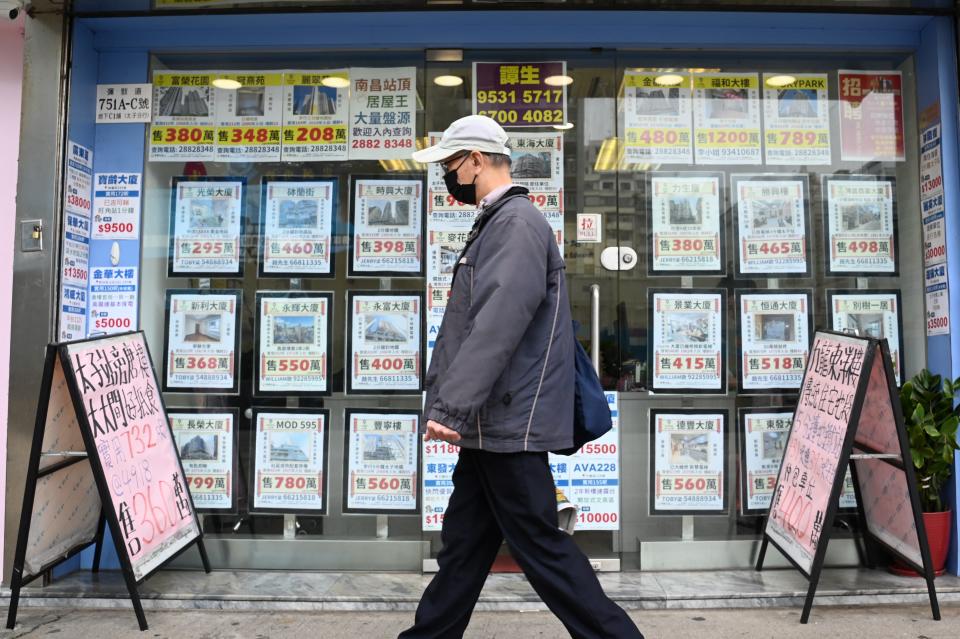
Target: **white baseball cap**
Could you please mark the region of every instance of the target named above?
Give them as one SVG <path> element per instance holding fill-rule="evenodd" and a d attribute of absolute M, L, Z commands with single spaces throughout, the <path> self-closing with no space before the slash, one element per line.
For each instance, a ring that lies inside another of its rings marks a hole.
<path fill-rule="evenodd" d="M 510 150 L 506 145 L 508 141 L 508 136 L 502 127 L 492 119 L 486 116 L 476 115 L 471 115 L 456 120 L 445 130 L 439 143 L 433 146 L 412 153 L 413 160 L 420 163 L 441 162 L 462 151 L 477 151 L 485 153 L 492 153 L 510 156 Z"/>

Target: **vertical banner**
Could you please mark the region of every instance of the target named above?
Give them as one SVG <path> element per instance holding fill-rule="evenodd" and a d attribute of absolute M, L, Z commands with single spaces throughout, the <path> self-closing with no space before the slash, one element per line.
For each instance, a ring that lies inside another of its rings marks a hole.
<path fill-rule="evenodd" d="M 348 89 L 350 85 L 348 69 L 338 69 L 325 71 L 286 71 L 283 75 L 283 91 L 282 161 L 286 162 L 301 161 L 342 161 L 348 158 L 347 128 L 349 115 Z"/>
<path fill-rule="evenodd" d="M 216 155 L 216 115 L 215 92 L 211 84 L 215 74 L 208 72 L 177 72 L 155 71 L 153 75 L 153 119 L 150 129 L 149 162 L 173 161 L 179 162 L 215 160 Z"/>
<path fill-rule="evenodd" d="M 419 412 L 387 409 L 372 409 L 362 410 L 346 409 L 344 427 L 345 437 L 344 448 L 345 454 L 343 496 L 343 513 L 416 514 L 419 510 L 418 476 L 419 470 Z"/>
<path fill-rule="evenodd" d="M 257 313 L 255 355 L 256 359 L 255 395 L 330 394 L 330 358 L 332 351 L 330 320 L 332 313 L 332 293 L 310 292 L 279 292 L 257 291 L 256 295 Z"/>
<path fill-rule="evenodd" d="M 641 163 L 693 164 L 692 129 L 692 81 L 688 73 L 650 73 L 626 70 L 623 78 L 624 140 L 624 162 L 628 164 Z"/>
<path fill-rule="evenodd" d="M 349 160 L 369 160 L 408 159 L 415 148 L 417 95 L 416 88 L 417 67 L 375 68 L 350 68 L 351 87 L 349 111 L 350 125 L 349 142 Z"/>
<path fill-rule="evenodd" d="M 924 265 L 928 267 L 946 262 L 946 227 L 941 156 L 941 139 L 940 124 L 938 123 L 921 131 L 920 178 L 920 198 L 924 255 Z"/>
<path fill-rule="evenodd" d="M 285 177 L 263 177 L 261 185 L 259 240 L 258 277 L 279 277 L 288 278 L 311 277 L 333 277 L 335 262 L 332 255 L 334 224 L 338 194 L 338 178 L 308 180 Z"/>
<path fill-rule="evenodd" d="M 169 240 L 168 276 L 217 277 L 242 276 L 243 262 L 241 255 L 245 210 L 246 177 L 174 177 L 172 181 Z"/>
<path fill-rule="evenodd" d="M 254 408 L 252 420 L 254 431 L 251 456 L 253 485 L 250 491 L 250 507 L 252 512 L 265 513 L 298 513 L 308 515 L 322 515 L 327 513 L 327 457 L 329 430 L 329 411 L 325 409 L 262 409 Z"/>
<path fill-rule="evenodd" d="M 651 409 L 650 414 L 651 452 L 649 510 L 651 515 L 684 515 L 723 514 L 727 513 L 725 450 L 727 411 L 703 409 Z"/>
<path fill-rule="evenodd" d="M 566 85 L 573 81 L 567 77 L 566 61 L 544 62 L 474 62 L 472 76 L 474 91 L 471 113 L 490 117 L 506 128 L 558 126 L 567 122 L 566 109 Z"/>
<path fill-rule="evenodd" d="M 459 446 L 440 441 L 422 442 L 423 460 L 423 481 L 422 485 L 423 503 L 421 523 L 421 530 L 425 532 L 435 532 L 441 530 L 445 513 L 453 487 L 452 475 L 459 458 Z"/>
<path fill-rule="evenodd" d="M 901 383 L 903 373 L 902 350 L 903 346 L 901 298 L 899 290 L 827 290 L 828 311 L 832 330 L 875 339 L 887 339 L 897 386 Z"/>
<path fill-rule="evenodd" d="M 784 392 L 799 388 L 808 357 L 811 340 L 812 312 L 812 293 L 808 291 L 778 290 L 764 293 L 737 291 L 738 323 L 740 327 L 740 338 L 738 343 L 739 385 L 741 391 Z"/>
<path fill-rule="evenodd" d="M 831 165 L 830 117 L 827 74 L 787 74 L 763 73 L 764 93 L 763 97 L 765 160 L 768 165 Z"/>
<path fill-rule="evenodd" d="M 360 394 L 418 394 L 422 389 L 421 359 L 422 353 L 421 331 L 423 294 L 398 292 L 365 294 L 355 291 L 348 291 L 346 392 Z"/>
<path fill-rule="evenodd" d="M 552 229 L 561 255 L 564 256 L 564 192 L 563 133 L 540 133 L 524 132 L 512 135 L 509 143 L 511 150 L 511 176 L 515 184 L 528 188 L 530 201 L 542 212 Z"/>
<path fill-rule="evenodd" d="M 651 173 L 649 179 L 649 231 L 651 243 L 649 274 L 722 274 L 725 270 L 724 247 L 724 206 L 722 191 L 723 176 L 719 173 Z"/>
<path fill-rule="evenodd" d="M 393 276 L 419 276 L 423 274 L 422 248 L 423 244 L 423 182 L 419 179 L 380 179 L 355 177 L 352 181 L 352 201 L 350 223 L 351 238 L 348 274 L 354 276 L 388 277 Z"/>
<path fill-rule="evenodd" d="M 93 151 L 72 141 L 68 141 L 68 154 L 66 161 L 63 208 L 65 217 L 62 254 L 58 336 L 60 341 L 76 340 L 87 337 L 89 257 L 91 229 Z"/>
<path fill-rule="evenodd" d="M 172 410 L 168 412 L 171 427 L 184 469 L 192 498 L 198 511 L 223 514 L 237 511 L 236 479 L 237 475 L 237 457 L 238 413 L 236 409 L 194 409 L 190 411 Z"/>
<path fill-rule="evenodd" d="M 731 189 L 735 203 L 736 221 L 734 229 L 738 258 L 736 263 L 738 277 L 766 276 L 779 277 L 786 273 L 809 277 L 811 271 L 808 232 L 811 228 L 809 218 L 807 177 L 803 175 L 731 175 Z"/>
<path fill-rule="evenodd" d="M 826 266 L 828 275 L 851 273 L 861 275 L 898 274 L 899 257 L 897 242 L 897 222 L 895 196 L 895 178 L 864 175 L 823 176 L 827 237 Z"/>
<path fill-rule="evenodd" d="M 841 70 L 838 72 L 840 113 L 841 161 L 863 161 L 896 162 L 905 160 L 904 142 L 902 75 L 900 71 L 854 71 Z"/>
<path fill-rule="evenodd" d="M 214 88 L 216 115 L 216 160 L 220 162 L 279 162 L 281 155 L 281 133 L 284 92 L 282 72 L 244 71 L 234 71 L 227 73 L 217 73 L 218 79 L 235 82 L 241 85 L 235 89 Z"/>
<path fill-rule="evenodd" d="M 697 164 L 741 164 L 756 165 L 762 163 L 759 79 L 757 73 L 702 73 L 694 76 L 694 94 L 695 160 Z"/>
<path fill-rule="evenodd" d="M 239 355 L 240 333 L 239 317 L 242 290 L 205 290 L 171 289 L 166 291 L 165 346 L 163 391 L 168 392 L 203 392 L 218 391 L 234 394 L 238 392 L 237 364 Z"/>
<path fill-rule="evenodd" d="M 690 393 L 703 392 L 726 393 L 726 341 L 725 325 L 726 291 L 718 289 L 649 289 L 650 326 L 653 334 L 648 366 L 650 372 L 649 385 L 653 392 L 681 392 Z"/>

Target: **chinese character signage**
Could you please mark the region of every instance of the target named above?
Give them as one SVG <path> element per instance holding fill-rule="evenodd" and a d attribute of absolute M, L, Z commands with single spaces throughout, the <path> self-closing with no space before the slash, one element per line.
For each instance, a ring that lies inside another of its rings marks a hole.
<path fill-rule="evenodd" d="M 133 266 L 103 267 L 92 267 L 90 273 L 89 301 L 90 313 L 90 334 L 109 334 L 129 331 L 136 328 L 139 297 L 138 292 L 138 268 Z"/>
<path fill-rule="evenodd" d="M 151 121 L 152 106 L 151 102 L 152 94 L 152 84 L 97 84 L 96 124 L 103 124 L 147 123 Z"/>
<path fill-rule="evenodd" d="M 238 413 L 237 409 L 215 409 L 194 409 L 189 411 L 173 410 L 169 412 L 170 424 L 185 472 L 191 496 L 198 511 L 220 513 L 237 511 L 236 479 L 237 473 L 237 430 Z"/>
<path fill-rule="evenodd" d="M 324 409 L 254 409 L 252 420 L 254 430 L 251 502 L 251 511 L 263 513 L 295 513 L 321 515 L 327 513 L 327 469 L 326 464 L 329 427 L 329 411 Z"/>
<path fill-rule="evenodd" d="M 276 292 L 260 291 L 256 293 L 257 309 L 255 395 L 278 394 L 287 396 L 293 394 L 330 394 L 330 365 L 331 343 L 330 320 L 332 308 L 332 294 L 315 292 Z"/>
<path fill-rule="evenodd" d="M 649 226 L 652 245 L 650 255 L 650 274 L 722 274 L 725 267 L 723 241 L 724 236 L 723 203 L 721 191 L 722 175 L 710 173 L 651 173 L 649 182 L 650 200 Z"/>
<path fill-rule="evenodd" d="M 623 91 L 624 127 L 624 163 L 639 163 L 693 164 L 692 131 L 692 80 L 687 73 L 649 73 L 627 70 L 624 75 Z"/>
<path fill-rule="evenodd" d="M 508 144 L 511 149 L 511 176 L 515 184 L 529 188 L 529 199 L 545 217 L 552 229 L 562 258 L 564 254 L 564 192 L 563 133 L 540 133 L 525 132 L 512 135 Z"/>
<path fill-rule="evenodd" d="M 238 83 L 240 87 L 233 89 L 214 88 L 217 118 L 216 125 L 216 160 L 220 162 L 279 162 L 281 155 L 281 133 L 284 92 L 282 72 L 234 71 L 218 74 L 218 79 Z"/>
<path fill-rule="evenodd" d="M 546 62 L 474 62 L 473 67 L 473 113 L 490 117 L 505 128 L 554 126 L 566 123 L 566 86 L 571 81 L 566 74 L 566 61 Z"/>
<path fill-rule="evenodd" d="M 418 179 L 399 180 L 355 178 L 352 182 L 351 232 L 349 270 L 349 276 L 420 276 L 423 272 L 422 250 L 423 244 L 423 216 L 422 212 L 423 182 Z"/>
<path fill-rule="evenodd" d="M 242 276 L 243 261 L 241 257 L 242 232 L 244 227 L 246 178 L 209 177 L 202 178 L 174 177 L 173 182 L 170 225 L 168 276 L 215 277 Z"/>
<path fill-rule="evenodd" d="M 759 79 L 756 73 L 702 73 L 694 76 L 694 92 L 695 160 L 697 164 L 746 164 L 755 165 L 762 164 L 759 86 Z"/>
<path fill-rule="evenodd" d="M 334 277 L 334 262 L 332 253 L 334 225 L 338 195 L 338 183 L 336 178 L 308 180 L 298 178 L 264 177 L 261 186 L 260 232 L 259 277 Z"/>
<path fill-rule="evenodd" d="M 655 392 L 726 392 L 724 314 L 726 306 L 726 291 L 709 289 L 649 289 L 650 323 L 653 336 L 650 352 L 649 375 L 650 389 Z"/>
<path fill-rule="evenodd" d="M 788 74 L 764 73 L 764 124 L 765 160 L 768 165 L 831 165 L 830 117 L 827 74 Z"/>
<path fill-rule="evenodd" d="M 939 123 L 921 130 L 920 179 L 920 199 L 925 268 L 946 262 L 946 223 L 941 156 L 941 128 Z"/>
<path fill-rule="evenodd" d="M 179 162 L 215 160 L 216 155 L 216 93 L 211 82 L 217 75 L 210 71 L 193 72 L 166 72 L 156 71 L 153 77 L 153 121 L 150 129 L 149 162 L 166 161 Z"/>
<path fill-rule="evenodd" d="M 651 449 L 650 476 L 650 515 L 725 514 L 727 509 L 725 461 L 726 457 L 725 447 L 727 412 L 722 410 L 696 409 L 651 409 L 650 414 Z"/>
<path fill-rule="evenodd" d="M 839 86 L 841 150 L 841 160 L 846 161 L 869 161 L 892 162 L 905 160 L 904 141 L 902 74 L 898 71 L 852 71 L 840 70 L 838 74 Z"/>
<path fill-rule="evenodd" d="M 902 349 L 902 318 L 900 292 L 896 290 L 827 290 L 828 313 L 832 330 L 848 333 L 862 337 L 887 339 L 897 386 L 903 374 Z"/>
<path fill-rule="evenodd" d="M 731 180 L 736 214 L 735 237 L 738 254 L 737 276 L 758 276 L 779 277 L 785 274 L 808 277 L 810 270 L 808 231 L 809 225 L 806 176 L 780 175 L 732 175 Z"/>
<path fill-rule="evenodd" d="M 740 328 L 739 353 L 738 360 L 741 391 L 784 391 L 799 388 L 808 356 L 811 337 L 812 297 L 810 291 L 776 290 L 767 292 L 737 292 L 738 321 Z"/>
<path fill-rule="evenodd" d="M 217 289 L 196 290 L 172 289 L 166 291 L 166 325 L 164 369 L 164 392 L 204 392 L 217 391 L 235 394 L 238 390 L 237 368 L 239 345 L 241 291 Z"/>
<path fill-rule="evenodd" d="M 453 489 L 452 475 L 455 467 L 459 460 L 459 446 L 441 441 L 422 442 L 423 458 L 422 486 L 423 502 L 421 528 L 424 532 L 441 530 L 445 512 Z"/>
<path fill-rule="evenodd" d="M 97 173 L 94 177 L 93 200 L 93 223 L 91 236 L 93 240 L 138 240 L 140 235 L 141 201 L 141 173 Z"/>
<path fill-rule="evenodd" d="M 793 411 L 778 411 L 773 408 L 740 408 L 739 413 L 740 426 L 741 494 L 741 509 L 744 514 L 764 514 L 769 507 L 774 490 L 777 476 L 792 421 Z"/>
<path fill-rule="evenodd" d="M 68 151 L 63 198 L 65 223 L 63 232 L 59 319 L 58 336 L 61 341 L 84 339 L 87 335 L 89 256 L 91 229 L 91 212 L 93 151 L 72 141 L 68 141 Z"/>
<path fill-rule="evenodd" d="M 421 360 L 422 353 L 421 330 L 423 297 L 422 293 L 363 293 L 351 290 L 348 294 L 348 335 L 346 375 L 347 379 L 346 392 L 361 394 L 418 394 L 422 387 Z"/>
<path fill-rule="evenodd" d="M 926 332 L 927 336 L 938 335 L 947 335 L 950 331 L 950 314 L 947 270 L 945 263 L 935 265 L 925 268 L 925 300 Z"/>
<path fill-rule="evenodd" d="M 371 159 L 375 160 L 398 159 L 408 159 L 415 149 L 417 93 L 416 88 L 416 67 L 399 67 L 395 68 L 353 68 L 349 70 L 352 90 L 350 96 L 349 160 Z"/>
<path fill-rule="evenodd" d="M 383 409 L 354 410 L 346 409 L 344 422 L 345 440 L 344 445 L 345 457 L 344 470 L 343 513 L 416 514 L 419 509 L 418 481 L 419 465 L 418 455 L 420 446 L 419 425 L 420 415 L 418 411 Z"/>
<path fill-rule="evenodd" d="M 347 69 L 323 71 L 288 71 L 284 73 L 284 89 L 282 155 L 284 161 L 303 161 L 346 160 L 348 156 L 347 127 L 349 104 L 348 100 L 349 74 Z"/>
<path fill-rule="evenodd" d="M 898 271 L 897 221 L 895 207 L 895 178 L 860 175 L 823 176 L 827 239 L 827 275 L 841 274 L 876 275 L 883 274 L 896 275 Z"/>

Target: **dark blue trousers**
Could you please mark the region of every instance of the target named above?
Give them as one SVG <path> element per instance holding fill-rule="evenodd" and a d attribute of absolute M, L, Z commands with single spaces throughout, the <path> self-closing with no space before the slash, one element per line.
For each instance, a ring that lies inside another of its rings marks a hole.
<path fill-rule="evenodd" d="M 491 566 L 504 539 L 535 590 L 574 638 L 644 639 L 625 612 L 605 595 L 589 562 L 570 536 L 558 529 L 556 494 L 546 452 L 496 453 L 462 448 L 453 475 L 454 489 L 443 521 L 442 534 L 443 547 L 438 556 L 439 570 L 423 594 L 416 613 L 414 626 L 401 634 L 400 639 L 452 639 L 462 637 Z"/>

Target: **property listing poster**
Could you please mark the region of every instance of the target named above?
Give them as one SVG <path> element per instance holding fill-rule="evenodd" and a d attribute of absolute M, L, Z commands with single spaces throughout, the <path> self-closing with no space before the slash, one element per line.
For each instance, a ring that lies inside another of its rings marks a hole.
<path fill-rule="evenodd" d="M 921 130 L 920 179 L 920 198 L 925 268 L 946 262 L 946 228 L 941 153 L 941 137 L 940 124 L 938 123 Z"/>
<path fill-rule="evenodd" d="M 93 151 L 70 140 L 68 144 L 69 153 L 66 164 L 64 191 L 64 214 L 65 218 L 60 279 L 61 279 L 59 317 L 59 340 L 66 341 L 87 338 L 89 257 L 91 230 L 92 182 Z"/>
<path fill-rule="evenodd" d="M 473 62 L 472 76 L 474 91 L 472 107 L 472 113 L 492 118 L 506 129 L 560 125 L 566 123 L 566 85 L 561 80 L 567 77 L 566 61 L 549 61 L 545 62 Z"/>
<path fill-rule="evenodd" d="M 947 272 L 945 262 L 925 268 L 925 298 L 926 332 L 927 336 L 938 335 L 947 335 L 950 331 L 950 316 L 948 282 Z"/>
<path fill-rule="evenodd" d="M 416 67 L 374 68 L 353 67 L 349 71 L 350 75 L 349 134 L 349 160 L 371 159 L 375 160 L 408 159 L 415 148 L 417 94 L 416 89 Z"/>
<path fill-rule="evenodd" d="M 696 164 L 741 164 L 756 165 L 762 163 L 759 76 L 755 73 L 703 73 L 693 76 L 694 97 L 695 159 Z"/>
<path fill-rule="evenodd" d="M 257 292 L 257 374 L 255 392 L 289 394 L 293 392 L 325 394 L 329 392 L 330 344 L 330 322 L 332 293 L 315 293 Z"/>
<path fill-rule="evenodd" d="M 649 292 L 653 335 L 651 354 L 651 385 L 654 392 L 669 392 L 697 390 L 725 392 L 724 360 L 724 319 L 725 297 L 722 291 L 705 290 L 673 291 L 658 291 L 651 288 Z"/>
<path fill-rule="evenodd" d="M 185 290 L 167 290 L 166 295 L 167 318 L 166 352 L 164 362 L 164 392 L 202 392 L 213 390 L 237 391 L 237 357 L 239 338 L 239 309 L 241 292 L 237 290 L 218 290 L 208 293 Z"/>
<path fill-rule="evenodd" d="M 902 83 L 902 74 L 898 71 L 856 71 L 840 70 L 838 73 L 840 112 L 841 159 L 845 161 L 877 161 L 896 162 L 905 160 Z"/>
<path fill-rule="evenodd" d="M 419 179 L 411 180 L 355 179 L 353 185 L 353 203 L 351 213 L 350 276 L 372 276 L 409 274 L 415 276 L 422 273 L 423 217 L 422 213 L 423 183 Z"/>
<path fill-rule="evenodd" d="M 253 456 L 254 488 L 252 492 L 252 506 L 254 511 L 308 511 L 314 514 L 325 514 L 327 505 L 325 466 L 327 447 L 329 412 L 324 410 L 293 410 L 274 412 L 264 410 L 254 412 L 255 438 Z"/>
<path fill-rule="evenodd" d="M 260 277 L 320 277 L 333 275 L 332 242 L 337 186 L 337 179 L 309 180 L 291 180 L 275 178 L 264 178 L 262 188 L 260 239 Z"/>
<path fill-rule="evenodd" d="M 222 162 L 279 162 L 281 157 L 281 133 L 284 97 L 283 73 L 279 71 L 266 72 L 260 71 L 232 71 L 228 73 L 219 73 L 218 78 L 239 83 L 240 87 L 236 89 L 214 88 L 216 111 L 216 160 Z"/>
<path fill-rule="evenodd" d="M 650 231 L 652 243 L 650 268 L 653 273 L 688 272 L 720 272 L 724 269 L 722 228 L 721 174 L 666 174 L 652 173 L 650 180 Z"/>
<path fill-rule="evenodd" d="M 833 330 L 878 339 L 887 339 L 897 384 L 899 386 L 902 375 L 902 357 L 900 351 L 902 340 L 900 321 L 900 291 L 873 291 L 867 292 L 847 291 L 828 291 L 828 304 Z"/>
<path fill-rule="evenodd" d="M 688 73 L 665 74 L 626 70 L 624 76 L 623 88 L 624 130 L 624 162 L 629 163 L 693 164 L 692 123 L 692 80 Z"/>
<path fill-rule="evenodd" d="M 782 412 L 741 409 L 740 415 L 741 433 L 741 461 L 742 465 L 741 478 L 743 489 L 741 507 L 744 514 L 760 514 L 766 512 L 770 505 L 787 439 L 792 423 L 793 411 Z"/>
<path fill-rule="evenodd" d="M 283 75 L 282 161 L 342 161 L 348 158 L 347 130 L 349 115 L 348 91 L 350 84 L 349 73 L 348 69 L 310 71 L 286 71 Z"/>
<path fill-rule="evenodd" d="M 421 388 L 421 324 L 422 294 L 372 294 L 366 295 L 350 292 L 348 296 L 348 333 L 347 393 L 418 393 Z"/>
<path fill-rule="evenodd" d="M 726 411 L 688 410 L 655 410 L 651 411 L 651 486 L 650 515 L 692 513 L 722 513 L 726 511 L 725 476 L 725 454 L 724 445 L 727 415 Z"/>
<path fill-rule="evenodd" d="M 195 161 L 207 161 L 216 159 L 216 93 L 211 82 L 218 75 L 211 71 L 191 72 L 178 72 L 156 71 L 153 75 L 153 117 L 150 132 L 149 162 L 164 161 L 180 162 Z"/>
<path fill-rule="evenodd" d="M 89 301 L 90 319 L 90 334 L 109 334 L 134 330 L 137 326 L 138 296 L 138 268 L 131 266 L 120 266 L 115 268 L 105 267 L 93 267 L 90 271 Z"/>
<path fill-rule="evenodd" d="M 422 442 L 423 458 L 423 482 L 422 486 L 423 502 L 421 527 L 424 532 L 438 531 L 442 529 L 444 514 L 453 490 L 453 484 L 452 477 L 455 466 L 458 462 L 460 448 L 456 445 L 440 441 Z"/>
<path fill-rule="evenodd" d="M 94 177 L 93 200 L 93 224 L 91 234 L 92 240 L 138 240 L 140 236 L 141 198 L 141 173 L 97 173 Z"/>
<path fill-rule="evenodd" d="M 810 270 L 808 255 L 806 197 L 806 177 L 785 175 L 776 177 L 736 176 L 732 176 L 732 188 L 736 204 L 737 224 L 738 275 L 765 275 L 777 277 L 783 274 L 807 274 Z"/>
<path fill-rule="evenodd" d="M 236 413 L 232 412 L 189 412 L 169 411 L 171 427 L 184 470 L 191 495 L 198 511 L 234 510 L 236 497 L 234 483 L 236 475 L 235 458 Z"/>
<path fill-rule="evenodd" d="M 765 162 L 769 165 L 831 165 L 830 117 L 827 74 L 791 74 L 763 73 L 764 93 L 763 97 Z M 781 83 L 791 78 L 793 82 Z"/>
<path fill-rule="evenodd" d="M 344 512 L 380 512 L 391 513 L 404 512 L 413 513 L 418 511 L 419 413 L 407 411 L 355 411 L 348 409 L 345 416 L 345 462 Z"/>
<path fill-rule="evenodd" d="M 795 389 L 800 387 L 809 354 L 810 334 L 809 318 L 811 311 L 811 293 L 778 290 L 770 293 L 743 293 L 738 296 L 738 304 L 740 331 L 740 353 L 739 362 L 742 391 Z"/>
<path fill-rule="evenodd" d="M 875 274 L 896 272 L 896 228 L 894 196 L 894 178 L 890 177 L 878 179 L 872 176 L 852 176 L 838 177 L 826 176 L 824 180 L 826 201 L 828 257 L 828 273 L 852 273 Z"/>
<path fill-rule="evenodd" d="M 238 275 L 242 273 L 241 247 L 244 212 L 245 177 L 229 178 L 224 177 L 204 180 L 185 178 L 174 178 L 173 202 L 171 207 L 169 275 Z"/>
<path fill-rule="evenodd" d="M 563 137 L 562 133 L 526 133 L 513 134 L 510 139 L 511 155 L 511 173 L 514 183 L 529 189 L 529 199 L 542 213 L 550 225 L 562 257 L 564 253 L 564 200 Z"/>

